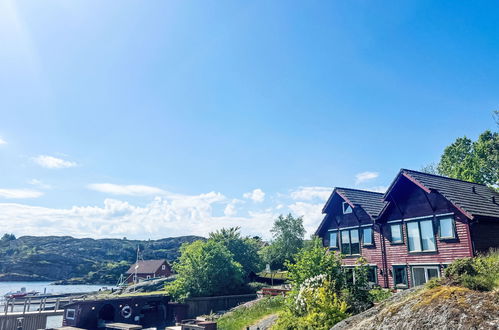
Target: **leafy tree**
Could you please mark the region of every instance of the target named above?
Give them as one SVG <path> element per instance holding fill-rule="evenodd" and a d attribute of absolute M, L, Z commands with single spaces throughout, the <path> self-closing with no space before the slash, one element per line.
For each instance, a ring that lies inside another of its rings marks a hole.
<path fill-rule="evenodd" d="M 184 244 L 181 248 L 181 255 L 178 261 L 173 266 L 174 271 L 178 274 L 176 280 L 166 286 L 166 289 L 175 299 L 182 300 L 188 297 L 222 295 L 231 293 L 241 287 L 243 283 L 243 269 L 241 265 L 233 259 L 231 252 L 222 244 L 213 240 L 206 241 L 197 241 L 190 244 Z"/>
<path fill-rule="evenodd" d="M 337 288 L 341 288 L 343 285 L 342 281 L 343 277 L 341 270 L 341 254 L 331 252 L 326 248 L 324 247 L 320 238 L 314 237 L 309 245 L 300 250 L 295 257 L 296 262 L 294 263 L 287 262 L 286 266 L 288 270 L 288 276 L 294 287 L 298 287 L 307 279 L 323 274 L 329 274 L 334 280 L 339 282 Z"/>
<path fill-rule="evenodd" d="M 474 142 L 470 139 L 466 137 L 459 138 L 452 144 L 445 149 L 437 168 L 440 174 L 454 178 L 470 181 L 483 184 L 496 185 L 499 183 L 499 133 L 493 132 L 487 130 L 479 136 L 478 140 Z"/>
<path fill-rule="evenodd" d="M 260 247 L 258 241 L 252 238 L 247 237 L 245 238 L 240 235 L 240 227 L 233 227 L 231 228 L 223 228 L 209 234 L 209 239 L 222 244 L 232 253 L 234 260 L 240 264 L 243 268 L 245 277 L 248 277 L 252 272 L 255 273 L 259 272 L 262 268 L 262 261 L 258 252 Z"/>
<path fill-rule="evenodd" d="M 303 221 L 302 217 L 294 218 L 290 213 L 285 217 L 281 214 L 275 221 L 271 230 L 273 238 L 271 244 L 263 249 L 262 253 L 264 261 L 271 266 L 272 269 L 279 269 L 283 267 L 286 261 L 292 261 L 294 256 L 303 246 L 303 240 L 305 232 L 303 225 Z"/>

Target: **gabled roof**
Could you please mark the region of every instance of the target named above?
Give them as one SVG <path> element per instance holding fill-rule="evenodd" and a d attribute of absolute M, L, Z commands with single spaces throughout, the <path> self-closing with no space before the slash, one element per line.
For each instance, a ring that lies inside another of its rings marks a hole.
<path fill-rule="evenodd" d="M 164 258 L 159 260 L 140 260 L 136 263 L 132 265 L 126 273 L 127 274 L 131 274 L 136 272 L 135 268 L 138 263 L 138 266 L 137 273 L 142 274 L 152 274 L 158 271 L 165 262 Z"/>
<path fill-rule="evenodd" d="M 369 216 L 373 220 L 377 217 L 379 213 L 383 208 L 386 202 L 383 199 L 383 193 L 376 192 L 349 188 L 335 187 L 328 200 L 323 208 L 322 213 L 326 213 L 327 208 L 331 203 L 334 196 L 338 195 L 348 203 L 352 208 L 361 207 Z M 327 216 L 322 221 L 317 230 L 316 234 L 321 230 L 324 225 Z"/>
<path fill-rule="evenodd" d="M 499 218 L 499 193 L 490 188 L 485 185 L 446 177 L 442 176 L 405 169 L 401 169 L 399 173 L 385 194 L 384 199 L 386 200 L 391 193 L 396 184 L 402 176 L 413 182 L 426 192 L 436 191 L 449 201 L 458 209 L 471 219 L 476 216 L 495 217 Z M 493 200 L 494 196 L 495 202 Z"/>

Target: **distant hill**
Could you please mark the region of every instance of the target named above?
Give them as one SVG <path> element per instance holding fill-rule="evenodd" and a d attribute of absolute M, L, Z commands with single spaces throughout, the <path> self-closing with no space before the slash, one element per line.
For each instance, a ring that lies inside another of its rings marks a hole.
<path fill-rule="evenodd" d="M 54 281 L 63 280 L 62 283 L 82 283 L 115 284 L 120 274 L 126 271 L 130 265 L 135 262 L 137 247 L 139 246 L 144 259 L 159 259 L 164 258 L 171 262 L 178 258 L 180 246 L 184 243 L 189 243 L 204 238 L 196 236 L 186 236 L 167 238 L 157 240 L 93 239 L 87 238 L 79 239 L 68 236 L 48 236 L 44 237 L 30 236 L 24 236 L 16 239 L 12 236 L 5 235 L 0 241 L 0 281 Z"/>

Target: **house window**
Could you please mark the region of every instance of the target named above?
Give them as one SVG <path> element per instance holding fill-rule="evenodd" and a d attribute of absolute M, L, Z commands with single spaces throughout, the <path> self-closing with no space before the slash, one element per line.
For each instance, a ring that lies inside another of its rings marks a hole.
<path fill-rule="evenodd" d="M 393 274 L 394 286 L 397 287 L 403 287 L 403 286 L 407 287 L 408 283 L 407 278 L 406 266 L 393 266 Z"/>
<path fill-rule="evenodd" d="M 399 222 L 398 224 L 393 224 L 390 226 L 391 238 L 391 243 L 403 243 L 402 230 L 402 226 Z"/>
<path fill-rule="evenodd" d="M 413 221 L 407 223 L 407 232 L 408 244 L 409 252 L 414 252 L 435 251 L 436 247 L 432 219 L 427 219 L 429 220 Z"/>
<path fill-rule="evenodd" d="M 66 319 L 73 320 L 75 319 L 75 309 L 67 309 L 66 312 Z"/>
<path fill-rule="evenodd" d="M 352 208 L 347 202 L 343 202 L 342 204 L 343 214 L 347 214 L 352 213 Z"/>
<path fill-rule="evenodd" d="M 369 267 L 368 270 L 367 274 L 368 278 L 368 282 L 374 284 L 378 283 L 377 282 L 377 268 L 375 267 Z"/>
<path fill-rule="evenodd" d="M 166 269 L 166 265 L 162 265 L 162 270 L 165 270 Z"/>
<path fill-rule="evenodd" d="M 343 254 L 350 255 L 356 255 L 360 254 L 360 250 L 359 233 L 358 229 L 352 229 L 350 230 L 342 230 L 341 233 L 341 251 Z"/>
<path fill-rule="evenodd" d="M 438 266 L 418 266 L 416 267 L 412 267 L 412 281 L 414 286 L 418 286 L 424 284 L 433 278 L 437 278 L 440 277 L 440 271 Z"/>
<path fill-rule="evenodd" d="M 363 245 L 366 246 L 373 245 L 373 231 L 372 227 L 366 227 L 368 228 L 363 228 L 363 235 L 362 233 Z"/>
<path fill-rule="evenodd" d="M 336 231 L 334 231 L 330 233 L 329 247 L 332 248 L 338 248 L 338 232 Z"/>
<path fill-rule="evenodd" d="M 451 216 L 447 216 L 449 217 L 444 217 L 438 218 L 439 226 L 439 238 L 442 239 L 452 239 L 456 238 L 454 218 Z"/>

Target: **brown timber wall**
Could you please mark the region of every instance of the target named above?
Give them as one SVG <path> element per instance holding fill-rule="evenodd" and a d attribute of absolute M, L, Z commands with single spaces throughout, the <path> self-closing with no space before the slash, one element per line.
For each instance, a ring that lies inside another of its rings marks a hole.
<path fill-rule="evenodd" d="M 193 318 L 200 315 L 210 314 L 211 312 L 224 311 L 228 310 L 241 304 L 252 300 L 256 299 L 257 295 L 255 294 L 247 294 L 243 295 L 218 296 L 212 297 L 199 297 L 186 299 L 184 303 L 189 306 L 188 313 L 188 318 Z"/>

